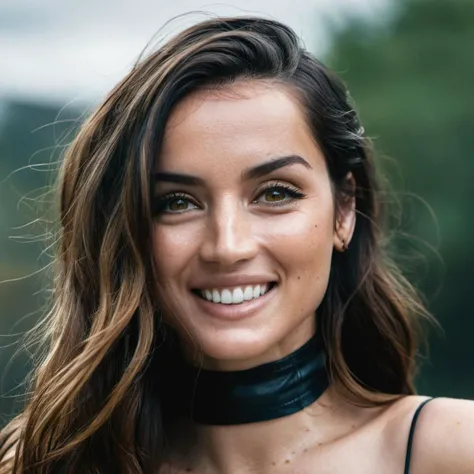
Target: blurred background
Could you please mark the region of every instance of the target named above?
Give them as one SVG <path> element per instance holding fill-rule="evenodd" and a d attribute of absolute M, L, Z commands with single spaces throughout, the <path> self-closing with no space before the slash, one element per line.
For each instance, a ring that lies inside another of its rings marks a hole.
<path fill-rule="evenodd" d="M 196 10 L 220 14 L 253 14 L 269 16 L 290 24 L 303 39 L 306 47 L 343 77 L 350 90 L 368 135 L 374 140 L 380 166 L 395 194 L 394 243 L 400 264 L 425 295 L 428 306 L 444 330 L 429 330 L 429 352 L 425 349 L 419 354 L 420 370 L 417 380 L 418 391 L 432 395 L 474 398 L 474 315 L 472 310 L 474 255 L 474 0 L 241 0 L 208 4 L 193 0 L 158 1 L 144 0 L 114 2 L 107 0 L 87 0 L 63 2 L 56 0 L 0 0 L 0 426 L 21 408 L 22 383 L 32 364 L 19 338 L 44 314 L 50 278 L 50 243 L 44 224 L 55 216 L 50 203 L 54 197 L 49 191 L 63 151 L 77 127 L 116 82 L 124 76 L 150 40 L 154 43 L 205 17 L 197 13 L 174 19 L 153 39 L 163 25 L 177 15 Z"/>

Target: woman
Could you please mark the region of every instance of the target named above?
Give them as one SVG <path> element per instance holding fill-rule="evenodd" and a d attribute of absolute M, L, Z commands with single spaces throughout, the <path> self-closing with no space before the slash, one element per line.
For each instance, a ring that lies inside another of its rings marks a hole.
<path fill-rule="evenodd" d="M 253 18 L 228 18 L 208 20 L 184 31 L 135 67 L 83 126 L 65 156 L 60 179 L 60 232 L 54 302 L 46 332 L 50 342 L 36 370 L 31 398 L 24 412 L 4 429 L 1 444 L 4 473 L 332 473 L 441 474 L 474 472 L 474 406 L 472 402 L 414 396 L 413 384 L 415 340 L 414 326 L 426 312 L 413 289 L 384 254 L 381 211 L 370 146 L 341 82 L 300 46 L 294 32 L 278 22 Z"/>

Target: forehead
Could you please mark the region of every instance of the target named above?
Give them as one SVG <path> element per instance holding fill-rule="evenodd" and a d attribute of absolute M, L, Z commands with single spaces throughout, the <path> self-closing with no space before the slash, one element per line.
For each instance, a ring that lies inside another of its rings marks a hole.
<path fill-rule="evenodd" d="M 206 89 L 195 92 L 179 103 L 170 116 L 166 126 L 162 150 L 157 164 L 158 168 L 175 169 L 201 169 L 207 165 L 214 165 L 216 160 L 231 167 L 238 164 L 251 165 L 256 159 L 289 154 L 302 154 L 311 159 L 311 155 L 318 155 L 317 159 L 321 159 L 320 152 L 309 129 L 300 105 L 287 88 L 282 85 L 261 81 L 246 81 L 215 89 Z"/>

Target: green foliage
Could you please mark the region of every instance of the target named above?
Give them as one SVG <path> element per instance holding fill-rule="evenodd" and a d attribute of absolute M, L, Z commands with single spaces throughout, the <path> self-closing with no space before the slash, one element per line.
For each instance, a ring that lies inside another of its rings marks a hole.
<path fill-rule="evenodd" d="M 48 294 L 47 287 L 49 283 L 47 265 L 51 262 L 48 247 L 51 243 L 51 226 L 45 221 L 54 210 L 54 196 L 51 190 L 63 146 L 70 140 L 79 116 L 79 111 L 71 109 L 60 112 L 54 105 L 42 105 L 23 102 L 1 103 L 0 131 L 0 414 L 8 418 L 21 407 L 21 397 L 16 402 L 12 395 L 24 393 L 24 389 L 21 385 L 27 372 L 28 360 L 19 336 L 33 326 L 43 312 Z M 18 357 L 11 358 L 17 349 L 19 353 Z M 3 420 L 0 416 L 0 427 Z"/>
<path fill-rule="evenodd" d="M 473 132 L 474 126 L 474 3 L 470 0 L 413 0 L 402 2 L 394 20 L 383 29 L 366 23 L 354 24 L 337 36 L 327 63 L 342 76 L 348 85 L 368 135 L 373 138 L 384 169 L 403 204 L 404 214 L 401 230 L 438 247 L 445 266 L 443 272 L 437 256 L 425 248 L 426 264 L 418 268 L 415 278 L 422 281 L 422 287 L 428 294 L 431 308 L 445 330 L 445 335 L 431 341 L 431 365 L 425 365 L 419 384 L 421 389 L 436 394 L 473 398 L 474 380 L 471 373 L 474 350 L 472 339 L 474 328 L 470 299 L 474 286 L 470 271 L 474 266 L 474 255 L 471 250 L 474 239 L 474 223 L 473 218 L 474 188 Z M 398 247 L 405 250 L 407 241 L 398 239 Z M 420 204 L 423 200 L 432 208 L 435 219 L 426 205 Z M 418 240 L 414 248 L 421 250 Z M 418 198 L 408 197 L 413 192 Z"/>

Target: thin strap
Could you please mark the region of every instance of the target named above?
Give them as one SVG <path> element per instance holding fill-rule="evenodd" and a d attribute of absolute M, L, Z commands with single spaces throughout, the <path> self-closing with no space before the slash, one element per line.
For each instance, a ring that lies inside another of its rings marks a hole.
<path fill-rule="evenodd" d="M 410 468 L 411 456 L 412 450 L 412 446 L 416 424 L 421 411 L 426 404 L 435 398 L 429 398 L 422 402 L 418 407 L 414 415 L 412 420 L 408 438 L 407 449 L 406 454 L 404 474 L 409 474 Z"/>

